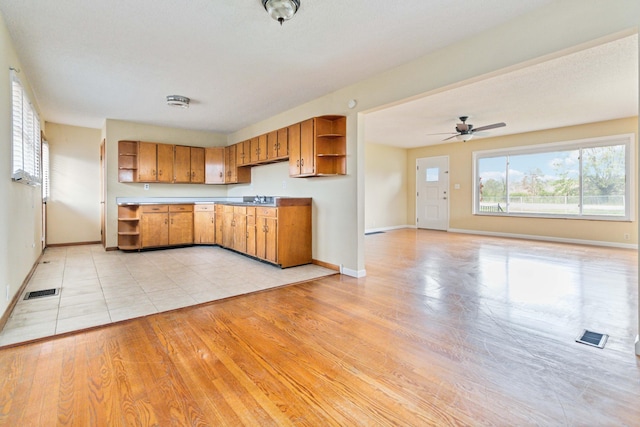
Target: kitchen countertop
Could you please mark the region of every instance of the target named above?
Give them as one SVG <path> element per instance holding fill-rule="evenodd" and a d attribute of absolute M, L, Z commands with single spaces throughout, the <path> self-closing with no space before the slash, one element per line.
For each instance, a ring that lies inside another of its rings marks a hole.
<path fill-rule="evenodd" d="M 195 197 L 193 198 L 185 197 L 120 197 L 116 198 L 117 205 L 123 206 L 128 205 L 174 204 L 228 204 L 240 206 L 269 206 L 273 207 L 284 206 L 290 206 L 311 205 L 311 198 L 305 198 L 278 196 L 262 196 L 265 202 L 255 202 L 255 196 L 244 196 L 242 197 Z"/>

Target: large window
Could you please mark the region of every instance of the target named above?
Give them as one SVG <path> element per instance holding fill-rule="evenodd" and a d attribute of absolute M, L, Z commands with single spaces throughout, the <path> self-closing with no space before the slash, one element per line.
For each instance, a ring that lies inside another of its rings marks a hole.
<path fill-rule="evenodd" d="M 474 213 L 488 215 L 531 216 L 596 219 L 631 220 L 632 194 L 633 142 L 634 134 L 562 143 L 557 143 L 490 151 L 474 152 L 476 188 L 475 194 Z"/>
<path fill-rule="evenodd" d="M 14 71 L 11 72 L 12 94 L 12 126 L 13 130 L 12 139 L 12 178 L 14 181 L 33 185 L 41 183 L 40 152 L 40 123 L 39 118 L 22 85 Z"/>

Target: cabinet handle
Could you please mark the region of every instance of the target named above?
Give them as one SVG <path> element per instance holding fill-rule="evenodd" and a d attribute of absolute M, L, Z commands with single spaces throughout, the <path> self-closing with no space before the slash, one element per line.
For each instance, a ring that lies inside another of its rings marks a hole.
<path fill-rule="evenodd" d="M 171 224 L 173 224 L 173 217 L 171 220 Z"/>
<path fill-rule="evenodd" d="M 164 171 L 160 170 L 158 171 L 158 175 L 162 176 L 163 172 Z"/>
<path fill-rule="evenodd" d="M 223 173 L 221 170 L 219 176 L 221 178 L 223 177 Z"/>
<path fill-rule="evenodd" d="M 156 169 L 152 170 L 152 175 L 156 175 L 156 170 L 154 170 Z"/>
<path fill-rule="evenodd" d="M 300 160 L 297 160 L 296 162 L 296 166 L 299 167 L 300 167 Z"/>
<path fill-rule="evenodd" d="M 304 166 L 304 159 L 301 159 L 300 162 L 300 166 Z"/>
<path fill-rule="evenodd" d="M 164 223 L 167 224 L 168 224 L 168 220 L 166 217 Z"/>

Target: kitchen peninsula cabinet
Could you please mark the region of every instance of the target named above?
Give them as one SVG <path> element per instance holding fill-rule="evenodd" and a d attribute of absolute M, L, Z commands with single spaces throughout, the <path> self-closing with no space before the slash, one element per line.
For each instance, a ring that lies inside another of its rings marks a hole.
<path fill-rule="evenodd" d="M 215 244 L 215 231 L 216 227 L 215 220 L 215 204 L 199 204 L 194 206 L 194 244 Z"/>
<path fill-rule="evenodd" d="M 141 248 L 157 247 L 181 245 L 188 245 L 194 243 L 193 234 L 193 205 L 145 205 L 140 208 L 141 212 Z"/>
<path fill-rule="evenodd" d="M 251 182 L 251 169 L 248 167 L 238 167 L 236 162 L 237 160 L 237 145 L 232 145 L 224 148 L 225 152 L 225 184 L 242 183 L 247 183 Z"/>
<path fill-rule="evenodd" d="M 216 221 L 218 225 L 216 231 L 216 242 L 222 246 L 278 265 L 283 268 L 311 263 L 312 259 L 311 214 L 311 199 L 307 198 L 282 199 L 279 206 L 246 206 L 216 205 Z M 219 224 L 218 211 L 223 217 Z M 218 237 L 218 232 L 223 235 Z"/>

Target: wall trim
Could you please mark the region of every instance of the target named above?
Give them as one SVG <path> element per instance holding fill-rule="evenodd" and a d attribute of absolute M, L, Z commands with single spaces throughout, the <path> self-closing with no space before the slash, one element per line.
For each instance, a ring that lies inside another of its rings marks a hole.
<path fill-rule="evenodd" d="M 8 305 L 4 313 L 0 319 L 0 332 L 4 328 L 12 312 L 27 286 L 42 258 L 44 254 L 44 251 L 42 251 L 38 257 L 26 277 L 23 281 L 20 287 Z"/>
<path fill-rule="evenodd" d="M 45 246 L 50 247 L 58 247 L 75 246 L 90 245 L 99 244 L 103 243 L 100 241 L 90 241 L 86 242 L 76 242 L 64 243 L 48 244 Z"/>
<path fill-rule="evenodd" d="M 322 261 L 316 260 L 317 259 L 312 259 L 312 264 L 327 268 L 336 271 L 340 272 L 340 266 Z"/>
<path fill-rule="evenodd" d="M 351 277 L 357 278 L 361 278 L 366 276 L 366 271 L 365 269 L 361 270 L 355 270 L 347 268 L 343 266 L 341 266 L 340 271 L 340 273 Z"/>
<path fill-rule="evenodd" d="M 612 242 L 577 239 L 566 238 L 521 234 L 510 233 L 492 232 L 476 230 L 459 229 L 451 228 L 446 231 L 464 234 L 470 234 L 497 237 L 515 238 L 519 239 L 545 241 L 563 243 L 579 244 L 581 245 L 610 247 L 627 249 L 638 250 L 638 244 L 628 244 Z"/>
<path fill-rule="evenodd" d="M 406 224 L 408 225 L 402 225 L 386 227 L 370 228 L 372 229 L 365 229 L 365 233 L 380 232 L 389 231 L 398 229 L 413 228 L 418 228 L 414 225 L 410 225 Z"/>

